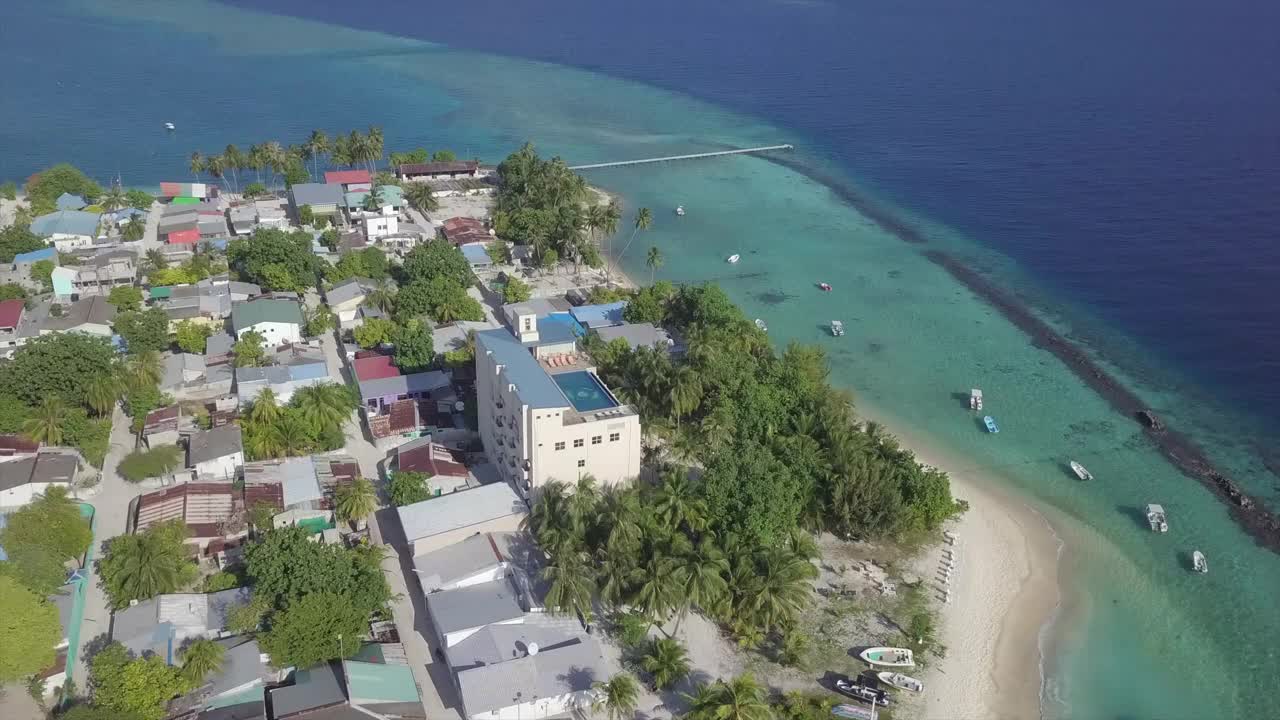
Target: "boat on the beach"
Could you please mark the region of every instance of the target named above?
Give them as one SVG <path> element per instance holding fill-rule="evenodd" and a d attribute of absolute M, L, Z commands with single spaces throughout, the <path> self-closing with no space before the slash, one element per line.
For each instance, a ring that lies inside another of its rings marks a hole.
<path fill-rule="evenodd" d="M 886 647 L 872 647 L 861 652 L 859 657 L 870 664 L 891 667 L 914 667 L 913 651 L 909 649 Z"/>
<path fill-rule="evenodd" d="M 999 432 L 999 429 L 993 417 L 988 415 L 989 416 L 984 416 L 983 421 L 988 433 L 994 434 Z"/>
<path fill-rule="evenodd" d="M 876 689 L 845 678 L 835 680 L 835 689 L 842 694 L 875 705 L 888 706 L 890 701 L 888 695 L 885 691 Z"/>
<path fill-rule="evenodd" d="M 1092 475 L 1083 465 L 1076 461 L 1072 460 L 1069 464 L 1074 473 L 1082 480 L 1092 480 L 1094 479 Z"/>
<path fill-rule="evenodd" d="M 820 282 L 816 285 L 823 291 L 828 292 L 832 290 L 832 286 L 825 282 Z"/>
<path fill-rule="evenodd" d="M 1166 515 L 1162 506 L 1158 504 L 1148 504 L 1146 508 L 1147 519 L 1152 530 L 1156 532 L 1164 533 L 1168 531 L 1168 525 Z"/>
<path fill-rule="evenodd" d="M 176 128 L 175 124 L 171 122 L 165 122 L 164 126 L 166 130 L 171 131 L 175 130 Z"/>
<path fill-rule="evenodd" d="M 844 328 L 842 322 L 838 320 L 831 321 L 830 329 L 832 336 L 838 337 L 844 335 Z"/>
<path fill-rule="evenodd" d="M 876 674 L 881 681 L 890 686 L 915 692 L 923 692 L 924 686 L 922 682 L 914 678 L 898 673 L 883 671 Z"/>
<path fill-rule="evenodd" d="M 1199 573 L 1207 574 L 1208 570 L 1207 561 L 1203 553 L 1198 550 L 1194 550 L 1192 556 L 1194 570 Z"/>
<path fill-rule="evenodd" d="M 682 205 L 675 208 L 675 214 L 678 216 L 685 216 L 686 212 Z"/>
<path fill-rule="evenodd" d="M 983 409 L 983 394 L 981 389 L 973 388 L 975 389 L 971 389 L 970 400 L 970 406 L 971 410 L 980 411 Z"/>
<path fill-rule="evenodd" d="M 734 253 L 736 254 L 731 255 L 726 258 L 726 262 L 731 264 L 735 264 L 739 262 L 740 258 L 740 254 Z"/>
<path fill-rule="evenodd" d="M 766 323 L 762 319 L 758 318 L 754 322 L 757 328 L 763 331 L 767 332 L 768 330 Z"/>
<path fill-rule="evenodd" d="M 868 708 L 854 705 L 844 704 L 833 706 L 831 713 L 834 716 L 848 720 L 875 720 L 875 713 L 874 708 Z"/>

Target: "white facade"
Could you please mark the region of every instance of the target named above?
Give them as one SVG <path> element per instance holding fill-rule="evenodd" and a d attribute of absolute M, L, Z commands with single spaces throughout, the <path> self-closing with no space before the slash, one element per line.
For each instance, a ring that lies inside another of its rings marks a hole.
<path fill-rule="evenodd" d="M 246 332 L 251 330 L 263 335 L 264 343 L 269 349 L 286 343 L 301 343 L 303 338 L 300 325 L 296 323 L 287 323 L 268 321 L 254 324 L 240 330 L 237 336 L 237 340 Z"/>
<path fill-rule="evenodd" d="M 0 491 L 0 508 L 14 508 L 24 506 L 31 502 L 38 496 L 43 495 L 49 487 L 57 486 L 70 489 L 70 483 L 58 482 L 50 483 L 28 483 Z"/>
<path fill-rule="evenodd" d="M 94 239 L 92 236 L 73 234 L 55 233 L 48 238 L 53 244 L 57 251 L 62 252 L 70 252 L 75 249 L 92 246 Z"/>
<path fill-rule="evenodd" d="M 584 690 L 513 705 L 487 712 L 470 713 L 466 716 L 472 720 L 534 720 L 541 718 L 561 717 L 576 714 L 575 710 L 590 710 L 594 696 L 593 690 Z"/>
<path fill-rule="evenodd" d="M 391 208 L 386 208 L 391 214 L 372 214 L 366 213 L 362 220 L 363 227 L 367 238 L 371 241 L 388 235 L 396 234 L 398 230 L 398 217 Z"/>
<path fill-rule="evenodd" d="M 192 470 L 197 479 L 206 479 L 224 481 L 229 481 L 235 478 L 238 470 L 244 463 L 244 456 L 241 450 L 221 457 L 195 463 Z"/>

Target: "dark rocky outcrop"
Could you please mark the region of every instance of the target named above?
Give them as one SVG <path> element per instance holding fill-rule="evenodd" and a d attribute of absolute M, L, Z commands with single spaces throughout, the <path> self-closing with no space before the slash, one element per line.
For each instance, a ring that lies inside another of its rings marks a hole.
<path fill-rule="evenodd" d="M 1160 432 L 1165 430 L 1165 426 L 1159 417 L 1149 410 L 1144 409 L 1139 411 L 1135 414 L 1140 422 L 1149 429 L 1155 432 Z"/>

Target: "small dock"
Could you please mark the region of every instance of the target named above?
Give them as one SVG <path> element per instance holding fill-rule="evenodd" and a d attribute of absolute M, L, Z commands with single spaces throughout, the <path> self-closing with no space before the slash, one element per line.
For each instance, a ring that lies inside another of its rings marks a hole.
<path fill-rule="evenodd" d="M 793 150 L 794 146 L 790 144 L 775 145 L 688 154 L 610 162 L 599 163 L 570 166 L 569 169 L 575 171 L 675 161 L 711 158 L 731 155 L 759 153 L 772 151 Z"/>

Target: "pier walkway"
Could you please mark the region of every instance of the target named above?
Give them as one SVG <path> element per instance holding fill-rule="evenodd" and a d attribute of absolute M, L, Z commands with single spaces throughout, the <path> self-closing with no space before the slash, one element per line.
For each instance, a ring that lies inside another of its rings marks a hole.
<path fill-rule="evenodd" d="M 654 163 L 681 160 L 689 160 L 741 154 L 745 154 L 794 149 L 793 145 L 789 144 L 736 149 L 640 159 L 570 166 L 569 169 L 573 171 Z"/>

